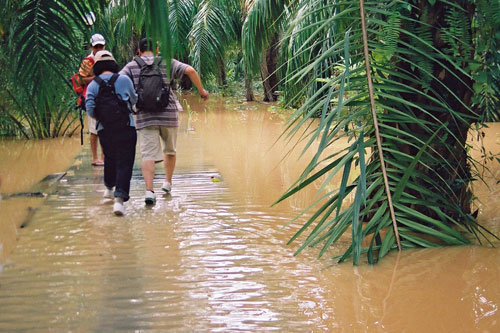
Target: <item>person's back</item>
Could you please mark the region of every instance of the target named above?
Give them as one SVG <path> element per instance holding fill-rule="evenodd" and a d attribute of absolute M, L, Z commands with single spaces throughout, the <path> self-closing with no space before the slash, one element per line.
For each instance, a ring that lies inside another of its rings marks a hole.
<path fill-rule="evenodd" d="M 106 188 L 103 198 L 114 199 L 113 212 L 117 215 L 123 215 L 125 211 L 123 203 L 129 200 L 130 183 L 135 157 L 135 150 L 137 137 L 133 118 L 130 113 L 131 107 L 136 102 L 137 98 L 132 82 L 127 76 L 117 74 L 119 67 L 111 53 L 107 51 L 101 51 L 96 54 L 94 69 L 96 77 L 88 86 L 86 104 L 87 111 L 90 116 L 97 119 L 97 128 L 100 141 L 104 151 L 104 184 Z"/>
<path fill-rule="evenodd" d="M 165 176 L 165 180 L 162 186 L 162 190 L 167 193 L 171 192 L 172 177 L 176 161 L 176 151 L 177 131 L 179 124 L 178 112 L 183 109 L 174 93 L 170 88 L 168 105 L 163 108 L 160 112 L 147 110 L 138 106 L 136 118 L 136 126 L 139 136 L 142 161 L 142 171 L 146 185 L 145 204 L 154 204 L 156 200 L 153 183 L 155 172 L 155 163 L 164 160 Z M 210 95 L 203 87 L 197 72 L 190 66 L 172 58 L 171 67 L 171 79 L 179 79 L 184 75 L 188 75 L 191 80 L 198 90 L 202 99 L 207 99 Z M 119 72 L 130 77 L 137 92 L 141 90 L 140 83 L 141 66 L 140 61 L 132 60 Z M 146 65 L 152 65 L 155 60 L 153 52 L 153 43 L 147 39 L 142 39 L 139 44 L 139 55 Z M 164 86 L 169 85 L 164 61 L 160 66 Z M 163 142 L 163 153 L 160 142 L 160 138 Z"/>
<path fill-rule="evenodd" d="M 169 90 L 169 103 L 163 110 L 163 112 L 149 112 L 146 110 L 141 109 L 140 105 L 137 105 L 137 112 L 136 121 L 138 130 L 148 127 L 154 126 L 179 127 L 178 112 L 183 110 L 183 109 L 172 89 Z M 136 60 L 131 60 L 120 72 L 120 74 L 125 74 L 131 78 L 137 93 L 139 91 L 139 85 L 141 69 Z M 174 59 L 171 60 L 171 75 L 172 79 L 177 79 L 181 78 L 185 71 L 189 66 Z M 166 66 L 163 60 L 160 66 L 164 85 L 170 85 L 166 71 Z M 152 54 L 140 55 L 140 57 L 146 65 L 151 65 L 156 58 Z"/>

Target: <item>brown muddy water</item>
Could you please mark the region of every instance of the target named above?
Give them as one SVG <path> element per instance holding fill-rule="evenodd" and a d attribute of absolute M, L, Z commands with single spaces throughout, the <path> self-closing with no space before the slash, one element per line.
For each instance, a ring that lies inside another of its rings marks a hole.
<path fill-rule="evenodd" d="M 477 246 L 393 253 L 377 265 L 353 267 L 350 263 L 338 265 L 327 259 L 316 260 L 318 250 L 310 249 L 294 257 L 297 244 L 285 245 L 301 223 L 286 224 L 312 201 L 318 185 L 274 207 L 269 207 L 297 177 L 307 160 L 297 160 L 297 153 L 281 159 L 291 146 L 279 141 L 273 145 L 282 131 L 284 118 L 261 104 L 230 103 L 214 98 L 204 104 L 187 96 L 193 113 L 183 112 L 178 142 L 178 160 L 171 196 L 160 196 L 154 208 L 145 207 L 143 201 L 144 190 L 138 162 L 135 166 L 130 199 L 123 218 L 112 216 L 110 204 L 102 199 L 102 168 L 91 168 L 87 143 L 65 176 L 46 198 L 8 199 L 0 201 L 0 230 L 3 252 L 0 262 L 0 331 L 189 331 L 277 331 L 292 332 L 315 331 L 376 332 L 498 332 L 500 325 L 500 250 Z M 79 141 L 48 143 L 46 158 L 28 157 L 37 146 L 23 150 L 11 142 L 0 142 L 1 193 L 25 192 L 48 173 L 61 172 L 63 156 L 73 160 Z M 496 232 L 500 232 L 498 186 L 500 168 L 492 162 L 485 174 L 489 186 L 477 185 L 481 222 Z M 493 125 L 486 134 L 487 146 L 498 153 L 500 126 Z M 6 226 L 13 224 L 15 236 L 6 249 Z M 163 180 L 159 174 L 154 183 L 158 190 Z M 213 182 L 211 176 L 221 177 L 221 182 Z M 19 220 L 24 220 L 24 228 L 19 228 Z M 16 165 L 11 159 L 24 159 Z"/>

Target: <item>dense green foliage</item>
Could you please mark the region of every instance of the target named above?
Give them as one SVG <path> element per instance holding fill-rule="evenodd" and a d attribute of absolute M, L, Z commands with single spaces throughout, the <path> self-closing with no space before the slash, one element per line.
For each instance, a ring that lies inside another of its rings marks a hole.
<path fill-rule="evenodd" d="M 73 46 L 80 43 L 73 29 L 84 29 L 85 23 L 81 18 L 87 9 L 77 2 L 65 4 L 55 1 L 6 1 L 0 16 L 0 24 L 2 36 L 0 43 L 2 57 L 0 64 L 2 79 L 5 83 L 0 91 L 2 119 L 7 121 L 2 123 L 0 130 L 6 135 L 21 134 L 26 137 L 48 138 L 71 133 L 76 118 L 72 114 L 74 102 L 71 98 L 68 79 L 69 75 L 68 69 L 74 67 L 73 57 L 67 55 L 75 53 Z"/>
<path fill-rule="evenodd" d="M 43 138 L 69 134 L 74 130 L 77 114 L 73 108 L 75 97 L 70 88 L 69 78 L 88 51 L 88 39 L 94 31 L 104 35 L 107 41 L 106 47 L 114 54 L 119 64 L 123 65 L 137 53 L 137 41 L 147 35 L 160 42 L 160 51 L 164 58 L 174 57 L 192 64 L 202 75 L 209 86 L 216 90 L 235 91 L 227 86 L 229 80 L 243 82 L 245 75 L 240 44 L 242 22 L 242 5 L 236 1 L 188 0 L 158 1 L 149 0 L 121 1 L 91 0 L 84 1 L 54 0 L 41 1 L 37 0 L 4 0 L 5 4 L 1 9 L 0 25 L 2 58 L 0 62 L 3 77 L 7 83 L 0 91 L 2 97 L 0 134 L 5 135 Z"/>
<path fill-rule="evenodd" d="M 78 114 L 74 109 L 76 97 L 71 90 L 69 78 L 76 71 L 81 60 L 88 52 L 88 41 L 91 34 L 97 30 L 107 37 L 107 47 L 113 51 L 121 64 L 131 58 L 138 39 L 141 35 L 147 35 L 161 42 L 160 51 L 168 58 L 172 56 L 173 52 L 169 21 L 162 18 L 170 16 L 168 2 L 147 0 L 139 1 L 123 1 L 119 3 L 102 0 L 72 1 L 66 0 L 4 0 L 1 8 L 0 25 L 2 58 L 0 62 L 2 76 L 6 83 L 0 90 L 1 103 L 0 108 L 1 114 L 0 119 L 5 120 L 0 126 L 0 133 L 4 135 L 22 135 L 26 137 L 45 138 L 71 134 L 76 129 Z"/>
<path fill-rule="evenodd" d="M 365 4 L 371 71 L 374 86 L 375 104 L 382 140 L 382 147 L 401 245 L 405 248 L 468 244 L 474 239 L 490 241 L 494 236 L 475 222 L 475 212 L 471 212 L 473 198 L 469 184 L 479 176 L 467 151 L 466 142 L 468 131 L 486 119 L 498 117 L 497 87 L 491 87 L 498 74 L 498 48 L 490 48 L 499 41 L 500 17 L 498 1 L 370 1 Z M 337 189 L 324 193 L 320 201 L 321 206 L 292 239 L 311 229 L 299 251 L 308 246 L 322 244 L 320 256 L 347 231 L 351 230 L 351 245 L 340 258 L 340 262 L 351 256 L 356 265 L 364 252 L 371 264 L 397 247 L 396 232 L 392 223 L 387 194 L 384 188 L 369 99 L 360 15 L 360 1 L 334 1 L 312 0 L 301 2 L 290 15 L 293 19 L 285 36 L 283 46 L 287 51 L 285 91 L 288 103 L 301 105 L 299 111 L 289 121 L 289 135 L 299 134 L 314 115 L 320 114 L 318 126 L 309 137 L 309 144 L 321 140 L 317 154 L 297 182 L 281 199 L 285 199 L 317 179 L 324 179 L 323 190 L 337 173 L 341 175 L 341 183 Z M 339 147 L 347 140 L 348 146 L 335 154 L 327 155 L 332 147 Z"/>

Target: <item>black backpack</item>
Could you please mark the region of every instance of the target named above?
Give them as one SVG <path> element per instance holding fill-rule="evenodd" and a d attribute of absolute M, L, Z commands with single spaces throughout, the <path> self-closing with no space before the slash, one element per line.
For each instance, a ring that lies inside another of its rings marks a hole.
<path fill-rule="evenodd" d="M 156 57 L 151 65 L 149 65 L 140 57 L 135 57 L 134 59 L 139 66 L 140 70 L 139 81 L 137 89 L 138 101 L 136 105 L 139 110 L 143 112 L 162 112 L 164 109 L 170 103 L 171 85 L 169 84 L 165 84 L 161 71 L 160 66 L 162 59 L 161 57 Z"/>
<path fill-rule="evenodd" d="M 99 90 L 96 99 L 95 114 L 97 121 L 96 129 L 101 122 L 105 129 L 112 129 L 110 130 L 120 129 L 130 125 L 130 121 L 129 116 L 130 110 L 127 104 L 127 102 L 122 100 L 120 95 L 116 93 L 115 87 L 115 83 L 119 76 L 119 74 L 113 74 L 108 82 L 98 77 L 93 78 L 99 85 Z"/>

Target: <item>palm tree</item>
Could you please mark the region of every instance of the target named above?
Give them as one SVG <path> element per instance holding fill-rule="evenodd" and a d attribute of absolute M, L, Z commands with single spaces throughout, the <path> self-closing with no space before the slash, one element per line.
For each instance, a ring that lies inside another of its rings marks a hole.
<path fill-rule="evenodd" d="M 133 27 L 138 27 L 139 33 L 144 30 L 148 36 L 160 41 L 162 54 L 168 58 L 173 55 L 169 19 L 169 7 L 167 1 L 142 0 L 128 1 L 87 0 L 83 1 L 57 0 L 25 0 L 21 1 L 5 0 L 1 18 L 2 54 L 6 54 L 8 58 L 0 63 L 7 74 L 8 83 L 2 88 L 0 95 L 9 97 L 9 107 L 1 105 L 0 111 L 8 116 L 25 136 L 31 136 L 41 138 L 52 137 L 65 134 L 71 134 L 77 113 L 72 112 L 75 102 L 71 92 L 68 78 L 75 71 L 84 52 L 82 41 L 89 38 L 92 28 L 89 18 L 92 12 L 97 14 L 99 27 L 118 37 L 130 40 L 133 35 Z M 120 49 L 119 43 L 112 43 L 116 38 L 108 38 L 111 48 L 125 60 L 128 51 Z M 117 18 L 116 13 L 122 15 Z M 26 126 L 30 129 L 28 134 Z"/>
<path fill-rule="evenodd" d="M 298 180 L 279 200 L 284 200 L 317 179 L 324 178 L 320 206 L 291 240 L 310 230 L 297 253 L 306 247 L 322 244 L 320 256 L 350 228 L 351 244 L 345 253 L 337 258 L 341 261 L 351 257 L 357 265 L 365 253 L 369 263 L 374 263 L 393 249 L 468 244 L 475 238 L 480 242 L 495 237 L 478 224 L 471 209 L 473 198 L 469 184 L 479 176 L 468 153 L 466 141 L 468 131 L 483 120 L 481 106 L 476 102 L 482 87 L 474 88 L 480 76 L 490 74 L 481 71 L 486 65 L 484 60 L 495 58 L 496 50 L 485 46 L 498 41 L 497 35 L 484 35 L 500 27 L 500 6 L 498 1 L 386 1 L 304 0 L 290 12 L 291 21 L 281 47 L 287 52 L 285 90 L 288 103 L 302 105 L 289 121 L 289 136 L 298 135 L 312 117 L 319 115 L 320 119 L 309 139 L 309 146 L 315 139 L 320 141 L 318 152 Z M 325 156 L 328 148 L 347 138 L 349 146 L 339 152 Z M 337 172 L 342 174 L 339 189 L 326 191 L 327 186 Z M 346 202 L 350 195 L 354 198 L 352 202 Z M 360 174 L 353 172 L 355 166 Z"/>
<path fill-rule="evenodd" d="M 279 39 L 288 22 L 288 17 L 284 11 L 289 1 L 277 0 L 246 0 L 244 6 L 244 23 L 242 29 L 242 46 L 247 66 L 246 71 L 251 73 L 260 71 L 264 89 L 264 101 L 276 101 L 277 97 L 276 92 L 279 87 L 279 72 L 278 68 L 279 54 Z"/>
<path fill-rule="evenodd" d="M 271 3 L 266 0 L 250 0 L 244 1 L 222 0 L 203 0 L 199 5 L 188 36 L 191 42 L 190 58 L 193 65 L 200 73 L 211 74 L 216 74 L 221 85 L 225 85 L 225 53 L 229 48 L 242 47 L 243 58 L 246 76 L 247 100 L 253 100 L 253 93 L 251 89 L 251 77 L 256 73 L 260 73 L 263 85 L 265 101 L 276 101 L 279 81 L 278 60 L 278 47 L 279 35 L 282 29 L 281 25 L 277 24 L 280 20 L 285 4 L 278 1 Z"/>
<path fill-rule="evenodd" d="M 222 1 L 204 0 L 199 5 L 198 10 L 193 19 L 192 26 L 188 35 L 191 44 L 190 57 L 193 67 L 203 74 L 214 73 L 218 73 L 222 82 L 225 75 L 224 63 L 225 52 L 230 45 L 235 45 L 239 39 L 239 33 L 241 26 L 240 13 L 239 6 L 235 6 L 235 1 Z"/>
<path fill-rule="evenodd" d="M 32 136 L 40 138 L 54 137 L 71 131 L 76 117 L 71 116 L 72 110 L 71 103 L 68 98 L 69 87 L 67 83 L 67 68 L 73 64 L 73 57 L 67 56 L 75 52 L 73 46 L 79 44 L 75 30 L 84 30 L 85 22 L 82 18 L 87 11 L 86 5 L 79 2 L 43 1 L 6 1 L 2 18 L 2 27 L 10 27 L 8 31 L 3 29 L 2 53 L 6 56 L 2 65 L 7 83 L 3 86 L 2 93 L 10 103 L 9 107 L 2 107 L 2 112 L 14 119 L 19 131 L 25 136 Z"/>

